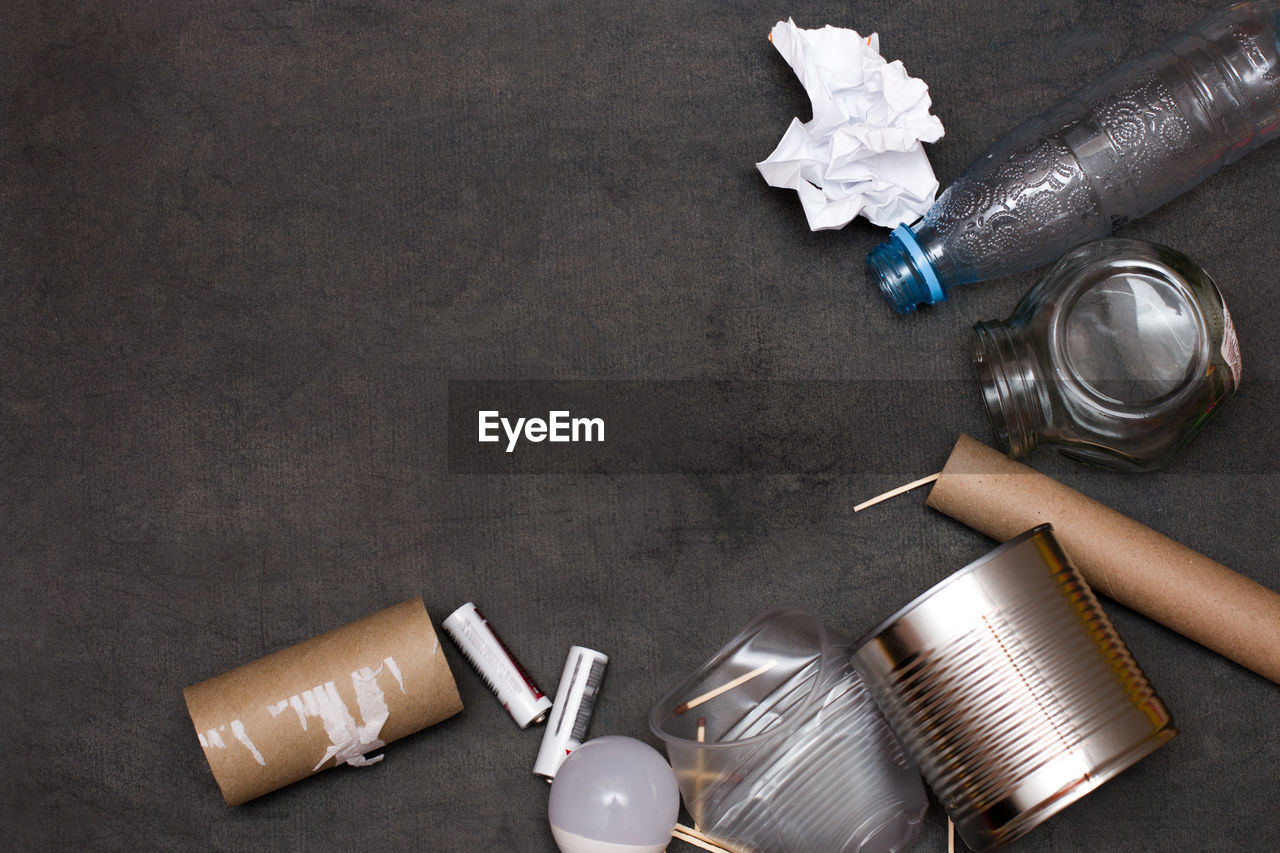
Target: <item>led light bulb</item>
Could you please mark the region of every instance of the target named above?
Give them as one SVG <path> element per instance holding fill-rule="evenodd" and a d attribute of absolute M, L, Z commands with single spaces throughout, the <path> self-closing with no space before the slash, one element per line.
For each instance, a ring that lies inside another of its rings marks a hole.
<path fill-rule="evenodd" d="M 549 817 L 554 838 L 562 853 L 660 853 L 670 844 L 679 809 L 679 792 L 673 771 L 657 751 L 640 741 L 622 736 L 607 736 L 592 740 L 572 752 L 558 769 L 550 794 Z"/>

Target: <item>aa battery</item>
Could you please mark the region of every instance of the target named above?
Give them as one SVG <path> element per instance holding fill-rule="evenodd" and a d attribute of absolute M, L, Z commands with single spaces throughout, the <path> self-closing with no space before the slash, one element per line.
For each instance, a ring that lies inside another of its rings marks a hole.
<path fill-rule="evenodd" d="M 555 697 L 555 701 L 533 770 L 535 774 L 545 777 L 550 784 L 561 764 L 569 754 L 583 743 L 601 684 L 608 657 L 600 652 L 576 645 L 571 646 Z"/>
<path fill-rule="evenodd" d="M 445 619 L 441 625 L 522 729 L 533 723 L 543 723 L 552 704 L 521 666 L 473 603 L 468 602 Z"/>

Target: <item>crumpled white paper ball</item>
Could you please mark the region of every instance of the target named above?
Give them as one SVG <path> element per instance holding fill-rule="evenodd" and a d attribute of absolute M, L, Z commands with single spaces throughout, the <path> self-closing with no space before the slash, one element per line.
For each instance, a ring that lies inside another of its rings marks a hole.
<path fill-rule="evenodd" d="M 909 76 L 900 61 L 888 62 L 880 55 L 877 33 L 865 38 L 853 30 L 828 26 L 815 30 L 803 30 L 790 20 L 776 24 L 769 37 L 806 88 L 812 104 L 814 118 L 805 124 L 794 118 L 774 152 L 756 166 L 771 186 L 797 190 L 812 230 L 839 229 L 860 213 L 875 224 L 890 227 L 915 221 L 934 202 L 939 185 L 921 143 L 939 140 L 945 131 L 940 120 L 930 113 L 931 102 L 925 82 Z"/>

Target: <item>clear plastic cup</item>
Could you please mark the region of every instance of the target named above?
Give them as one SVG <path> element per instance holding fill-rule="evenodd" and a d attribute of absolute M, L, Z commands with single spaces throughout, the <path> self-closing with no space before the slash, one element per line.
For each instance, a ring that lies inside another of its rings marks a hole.
<path fill-rule="evenodd" d="M 908 850 L 918 837 L 927 802 L 919 772 L 908 759 L 850 662 L 850 641 L 826 628 L 814 612 L 790 605 L 773 610 L 756 619 L 700 669 L 681 681 L 650 713 L 650 729 L 664 742 L 686 806 L 700 830 L 721 844 L 741 853 L 789 851 L 885 853 Z"/>

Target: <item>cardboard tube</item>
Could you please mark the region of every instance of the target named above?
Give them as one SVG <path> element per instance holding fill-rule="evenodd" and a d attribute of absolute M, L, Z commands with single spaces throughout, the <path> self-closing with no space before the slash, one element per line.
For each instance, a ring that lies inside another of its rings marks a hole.
<path fill-rule="evenodd" d="M 228 805 L 234 806 L 341 763 L 362 766 L 379 760 L 363 758 L 365 753 L 445 719 L 463 709 L 454 680 L 421 598 L 417 597 L 185 689 L 184 698 L 212 772 Z"/>
<path fill-rule="evenodd" d="M 966 436 L 960 437 L 927 500 L 928 505 L 997 540 L 1005 541 L 1041 523 L 1050 522 L 1058 540 L 1092 588 L 1273 681 L 1280 683 L 1280 595 L 1212 560 Z"/>

